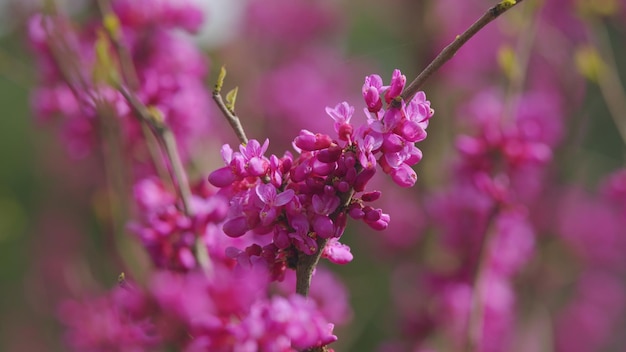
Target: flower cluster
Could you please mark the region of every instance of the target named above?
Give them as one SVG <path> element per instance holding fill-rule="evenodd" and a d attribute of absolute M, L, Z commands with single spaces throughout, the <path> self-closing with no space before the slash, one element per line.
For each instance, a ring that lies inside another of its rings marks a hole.
<path fill-rule="evenodd" d="M 517 348 L 536 351 L 538 344 L 552 344 L 555 351 L 588 351 L 608 348 L 612 333 L 619 327 L 617 316 L 623 313 L 623 264 L 618 258 L 624 247 L 619 231 L 622 222 L 618 210 L 624 198 L 624 177 L 618 173 L 609 178 L 604 189 L 608 201 L 571 186 L 571 178 L 566 182 L 554 179 L 554 175 L 567 173 L 556 160 L 565 135 L 580 137 L 582 121 L 565 123 L 565 117 L 575 118 L 584 93 L 584 82 L 579 75 L 571 74 L 580 63 L 574 50 L 581 42 L 579 9 L 562 0 L 540 5 L 532 14 L 518 14 L 520 22 L 506 21 L 481 33 L 444 68 L 449 88 L 445 94 L 462 98 L 458 115 L 459 134 L 455 135 L 456 163 L 447 176 L 450 182 L 425 203 L 437 243 L 434 256 L 417 265 L 412 257 L 407 265 L 418 269 L 410 273 L 398 271 L 396 288 L 398 306 L 410 347 L 420 350 L 434 346 L 446 350 L 502 351 Z M 481 1 L 466 1 L 450 10 L 451 1 L 437 1 L 437 8 L 443 23 L 441 47 L 485 10 Z M 558 41 L 546 36 L 526 37 L 526 28 L 518 24 L 531 20 L 544 33 L 557 31 L 563 35 Z M 547 337 L 535 327 L 554 326 L 553 334 Z M 559 56 L 548 60 L 540 54 L 546 47 Z M 504 76 L 511 80 L 504 87 L 492 78 Z M 525 50 L 515 45 L 528 38 Z M 423 251 L 432 248 L 431 241 L 425 241 Z M 561 150 L 571 157 L 571 145 Z M 548 309 L 551 314 L 536 313 Z M 574 132 L 565 129 L 576 125 Z"/>
<path fill-rule="evenodd" d="M 73 328 L 65 335 L 70 345 L 77 351 L 95 351 L 114 350 L 135 351 L 175 349 L 183 351 L 267 351 L 290 352 L 329 344 L 338 339 L 332 333 L 333 328 L 319 312 L 314 302 L 298 295 L 265 297 L 267 281 L 265 273 L 252 270 L 234 272 L 218 264 L 210 277 L 200 273 L 191 273 L 184 275 L 168 272 L 158 272 L 151 277 L 147 291 L 138 288 L 126 281 L 106 295 L 87 301 L 66 301 L 60 309 L 60 315 L 65 324 Z"/>
<path fill-rule="evenodd" d="M 213 259 L 224 259 L 224 248 L 236 243 L 222 234 L 218 226 L 226 216 L 227 208 L 227 201 L 220 196 L 212 194 L 206 182 L 200 182 L 193 190 L 189 205 L 193 212 L 187 215 L 176 195 L 166 189 L 160 180 L 154 178 L 138 180 L 134 187 L 134 194 L 141 220 L 132 221 L 129 225 L 129 229 L 136 234 L 147 251 L 156 267 L 171 270 L 186 271 L 197 267 L 194 247 L 198 241 L 209 250 Z"/>
<path fill-rule="evenodd" d="M 292 143 L 299 153 L 296 158 L 288 151 L 282 158 L 275 155 L 265 156 L 269 142 L 250 141 L 236 152 L 228 145 L 223 145 L 221 153 L 226 166 L 211 173 L 209 180 L 213 185 L 221 188 L 220 194 L 230 199 L 230 209 L 223 227 L 224 232 L 231 237 L 239 237 L 249 232 L 273 235 L 271 243 L 262 248 L 258 246 L 234 254 L 246 257 L 259 256 L 270 259 L 271 264 L 281 263 L 283 269 L 294 249 L 309 256 L 319 250 L 320 241 L 324 241 L 323 256 L 336 263 L 346 263 L 352 259 L 349 248 L 337 241 L 344 232 L 348 215 L 361 220 L 378 231 L 387 228 L 390 217 L 381 210 L 365 204 L 379 199 L 380 191 L 365 191 L 367 184 L 375 174 L 377 164 L 401 187 L 411 187 L 418 177 L 411 167 L 421 160 L 422 153 L 414 144 L 426 137 L 425 129 L 433 112 L 422 91 L 407 105 L 399 98 L 407 79 L 396 69 L 389 86 L 384 86 L 379 75 L 366 76 L 363 93 L 366 105 L 367 123 L 356 127 L 350 123 L 355 108 L 344 102 L 325 110 L 334 121 L 336 140 L 328 135 L 302 130 Z M 383 98 L 388 106 L 383 110 Z"/>
<path fill-rule="evenodd" d="M 147 2 L 117 0 L 112 2 L 113 18 L 119 21 L 119 39 L 128 54 L 128 62 L 120 59 L 126 67 L 117 69 L 125 82 L 145 105 L 154 107 L 161 111 L 167 124 L 182 143 L 181 155 L 187 156 L 190 148 L 208 131 L 210 120 L 208 113 L 210 105 L 209 94 L 203 83 L 207 70 L 207 63 L 190 38 L 173 31 L 178 28 L 190 32 L 197 30 L 202 21 L 202 12 L 186 1 L 174 2 L 168 1 Z M 122 54 L 103 51 L 93 44 L 103 35 L 102 21 L 96 21 L 84 26 L 73 26 L 66 18 L 36 15 L 29 22 L 29 38 L 42 72 L 41 81 L 33 96 L 32 102 L 37 116 L 42 121 L 58 118 L 69 155 L 80 158 L 89 155 L 93 149 L 99 147 L 99 141 L 111 115 L 119 121 L 123 145 L 133 154 L 145 159 L 146 152 L 142 131 L 136 117 L 121 94 L 114 89 L 92 78 L 112 67 L 104 67 L 101 61 L 116 61 Z"/>

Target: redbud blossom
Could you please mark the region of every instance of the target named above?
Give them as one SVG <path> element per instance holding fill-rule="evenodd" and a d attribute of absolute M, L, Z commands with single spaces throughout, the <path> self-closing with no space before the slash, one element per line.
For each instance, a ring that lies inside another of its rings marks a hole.
<path fill-rule="evenodd" d="M 324 249 L 323 248 L 322 256 L 329 259 L 332 262 L 336 264 L 345 264 L 352 261 L 353 257 L 348 246 L 339 242 L 337 238 L 331 238 L 327 243 Z"/>

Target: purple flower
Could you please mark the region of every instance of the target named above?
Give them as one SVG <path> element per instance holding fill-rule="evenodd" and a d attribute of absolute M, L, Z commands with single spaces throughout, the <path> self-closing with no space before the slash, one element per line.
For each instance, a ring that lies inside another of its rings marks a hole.
<path fill-rule="evenodd" d="M 321 195 L 315 194 L 312 198 L 312 205 L 314 210 L 316 214 L 323 215 L 328 215 L 334 212 L 340 204 L 340 200 L 338 196 L 334 195 L 325 194 Z"/>
<path fill-rule="evenodd" d="M 358 158 L 362 167 L 366 169 L 372 169 L 376 167 L 376 160 L 374 152 L 381 148 L 383 144 L 383 135 L 377 132 L 372 131 L 362 127 L 357 130 L 355 141 L 358 147 Z"/>
<path fill-rule="evenodd" d="M 293 199 L 295 193 L 291 188 L 279 194 L 273 184 L 259 184 L 256 188 L 256 193 L 259 198 L 264 204 L 259 215 L 261 219 L 261 223 L 266 226 L 270 224 L 275 220 L 279 213 L 279 207 L 283 206 Z"/>
<path fill-rule="evenodd" d="M 428 126 L 429 120 L 434 114 L 434 110 L 430 106 L 430 101 L 426 100 L 426 96 L 423 91 L 419 91 L 414 97 L 409 104 L 405 106 L 405 112 L 407 120 L 412 121 L 418 123 L 424 131 Z"/>
<path fill-rule="evenodd" d="M 383 86 L 383 82 L 381 76 L 374 74 L 365 77 L 365 82 L 362 88 L 362 94 L 366 104 L 368 111 L 375 113 L 379 111 L 382 107 L 382 101 L 380 96 L 383 90 L 387 88 Z"/>
<path fill-rule="evenodd" d="M 302 129 L 295 139 L 294 144 L 299 148 L 306 151 L 314 151 L 327 148 L 331 146 L 332 140 L 329 135 L 321 134 L 319 133 L 315 134 L 307 130 Z"/>
<path fill-rule="evenodd" d="M 317 244 L 315 240 L 309 236 L 309 232 L 310 226 L 308 219 L 302 214 L 297 215 L 289 217 L 289 225 L 296 231 L 289 233 L 289 237 L 294 241 L 297 248 L 303 252 L 309 255 L 313 254 L 317 249 Z"/>
<path fill-rule="evenodd" d="M 401 74 L 400 70 L 394 69 L 392 76 L 391 83 L 388 90 L 385 93 L 385 99 L 388 104 L 396 97 L 400 95 L 406 83 L 406 76 Z"/>
<path fill-rule="evenodd" d="M 322 252 L 322 257 L 329 259 L 332 262 L 336 264 L 346 264 L 352 261 L 353 257 L 350 251 L 350 247 L 346 245 L 339 242 L 337 238 L 331 238 L 327 243 Z"/>
<path fill-rule="evenodd" d="M 269 139 L 266 139 L 262 146 L 256 139 L 250 139 L 246 145 L 240 145 L 240 151 L 244 158 L 246 162 L 246 168 L 250 174 L 254 176 L 258 176 L 265 175 L 269 168 L 269 160 L 262 155 L 266 152 L 269 144 Z"/>
<path fill-rule="evenodd" d="M 334 120 L 334 128 L 340 139 L 345 141 L 349 141 L 353 131 L 353 127 L 350 123 L 351 118 L 354 113 L 354 107 L 349 105 L 346 101 L 336 105 L 334 109 L 326 106 L 325 112 Z"/>

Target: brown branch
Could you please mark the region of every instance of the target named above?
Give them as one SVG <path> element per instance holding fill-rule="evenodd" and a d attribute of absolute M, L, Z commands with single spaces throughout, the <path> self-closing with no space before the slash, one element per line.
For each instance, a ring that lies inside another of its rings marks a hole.
<path fill-rule="evenodd" d="M 317 251 L 311 255 L 306 255 L 302 253 L 299 253 L 296 270 L 296 293 L 306 297 L 308 295 L 311 281 L 314 270 L 329 239 L 317 238 Z M 331 219 L 335 220 L 339 213 L 346 211 L 346 208 L 350 203 L 355 192 L 351 190 L 342 195 L 341 205 L 330 216 Z"/>
<path fill-rule="evenodd" d="M 131 108 L 135 113 L 136 117 L 148 124 L 162 146 L 170 163 L 172 178 L 178 193 L 183 203 L 183 208 L 185 215 L 189 216 L 193 215 L 191 204 L 191 192 L 183 165 L 178 152 L 176 139 L 169 127 L 164 123 L 163 118 L 143 104 L 136 95 L 123 86 L 118 86 L 118 90 L 129 104 Z"/>
<path fill-rule="evenodd" d="M 238 116 L 226 106 L 220 93 L 216 93 L 214 92 L 212 96 L 218 107 L 225 117 L 228 122 L 235 133 L 239 141 L 243 144 L 247 144 L 248 139 L 243 128 Z"/>
<path fill-rule="evenodd" d="M 509 9 L 522 2 L 524 0 L 502 0 L 501 2 L 487 10 L 485 13 L 464 32 L 460 35 L 456 37 L 454 41 L 444 48 L 430 64 L 405 88 L 400 97 L 404 101 L 408 103 L 414 96 L 429 77 L 443 66 L 446 62 L 450 60 L 461 47 L 470 39 L 484 27 Z M 393 100 L 393 107 L 399 107 L 401 103 L 399 100 Z"/>
<path fill-rule="evenodd" d="M 311 255 L 306 255 L 300 252 L 299 253 L 296 270 L 296 293 L 301 295 L 307 297 L 309 293 L 310 285 L 314 270 L 318 263 L 321 256 L 322 252 L 329 239 L 317 238 L 317 251 Z"/>
<path fill-rule="evenodd" d="M 118 89 L 127 101 L 140 120 L 148 125 L 155 135 L 163 148 L 170 163 L 170 167 L 171 177 L 176 189 L 183 204 L 183 210 L 186 216 L 190 217 L 193 216 L 193 210 L 191 204 L 191 199 L 192 195 L 185 170 L 179 155 L 176 140 L 174 135 L 167 125 L 163 122 L 163 118 L 157 112 L 151 111 L 131 92 L 121 85 Z M 201 268 L 208 273 L 211 271 L 211 263 L 209 255 L 206 248 L 203 243 L 200 236 L 197 236 L 194 248 L 194 254 Z"/>

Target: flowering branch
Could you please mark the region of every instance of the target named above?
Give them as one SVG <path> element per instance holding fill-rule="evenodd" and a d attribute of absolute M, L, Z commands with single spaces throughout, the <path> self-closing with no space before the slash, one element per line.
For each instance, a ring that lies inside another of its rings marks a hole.
<path fill-rule="evenodd" d="M 131 108 L 141 120 L 149 125 L 151 129 L 157 136 L 165 151 L 166 155 L 170 162 L 172 177 L 174 179 L 176 187 L 183 204 L 183 208 L 185 215 L 190 216 L 193 214 L 190 203 L 191 197 L 191 192 L 183 165 L 177 150 L 177 145 L 176 140 L 172 132 L 163 121 L 163 117 L 158 110 L 149 108 L 142 103 L 135 94 L 131 92 L 123 86 L 118 86 L 118 90 L 129 104 Z"/>
<path fill-rule="evenodd" d="M 502 14 L 524 0 L 502 0 L 501 2 L 487 10 L 485 13 L 464 32 L 456 37 L 454 41 L 443 49 L 437 56 L 404 90 L 401 95 L 402 100 L 409 102 L 415 95 L 429 77 L 443 66 L 446 62 L 450 60 L 463 45 L 484 27 Z M 400 100 L 396 100 L 393 105 L 400 106 Z"/>
<path fill-rule="evenodd" d="M 165 151 L 166 156 L 169 161 L 170 165 L 171 178 L 182 202 L 184 214 L 189 217 L 193 216 L 193 210 L 191 204 L 192 195 L 185 170 L 179 155 L 175 136 L 165 123 L 160 111 L 156 109 L 151 109 L 143 104 L 136 95 L 121 85 L 117 89 L 122 94 L 130 106 L 140 120 L 148 125 L 155 135 Z M 201 267 L 207 272 L 210 267 L 210 260 L 206 249 L 202 244 L 201 240 L 197 237 L 195 247 L 195 255 Z"/>
<path fill-rule="evenodd" d="M 491 8 L 469 28 L 465 32 L 459 36 L 438 55 L 403 91 L 400 98 L 406 102 L 410 101 L 418 91 L 422 84 L 445 63 L 452 58 L 457 51 L 473 36 L 485 26 L 503 13 L 523 0 L 504 0 Z M 298 258 L 296 292 L 307 297 L 313 271 L 319 260 L 322 251 L 328 240 L 320 238 L 317 241 L 318 246 L 317 251 L 312 255 L 302 255 Z M 394 99 L 391 104 L 393 107 L 400 107 L 401 99 Z M 344 206 L 348 204 L 352 198 L 351 195 L 346 199 Z"/>
<path fill-rule="evenodd" d="M 158 109 L 145 106 L 133 92 L 125 87 L 126 85 L 133 89 L 140 87 L 135 67 L 128 49 L 120 42 L 121 30 L 119 20 L 110 8 L 110 4 L 105 0 L 98 1 L 103 20 L 103 25 L 107 37 L 112 44 L 119 60 L 121 74 L 124 84 L 121 83 L 114 67 L 107 67 L 106 77 L 110 84 L 116 88 L 129 104 L 142 126 L 147 145 L 154 160 L 156 169 L 160 171 L 160 158 L 154 158 L 158 154 L 153 145 L 146 130 L 151 130 L 164 151 L 169 164 L 170 178 L 182 202 L 184 214 L 188 217 L 194 216 L 191 204 L 191 191 L 185 170 L 179 154 L 176 139 L 172 131 L 164 122 L 164 118 Z M 196 238 L 194 253 L 201 267 L 206 270 L 211 267 L 207 251 L 200 239 Z"/>
<path fill-rule="evenodd" d="M 123 45 L 120 40 L 121 34 L 121 26 L 118 18 L 113 12 L 111 8 L 110 1 L 104 0 L 98 0 L 98 5 L 101 13 L 103 26 L 107 37 L 112 44 L 119 61 L 120 71 L 122 80 L 130 89 L 135 90 L 139 88 L 139 81 L 135 67 L 132 60 L 132 57 L 127 47 Z M 162 180 L 166 180 L 163 162 L 158 149 L 155 138 L 150 132 L 150 128 L 146 120 L 140 119 L 142 133 L 145 139 L 146 145 L 158 174 Z"/>

